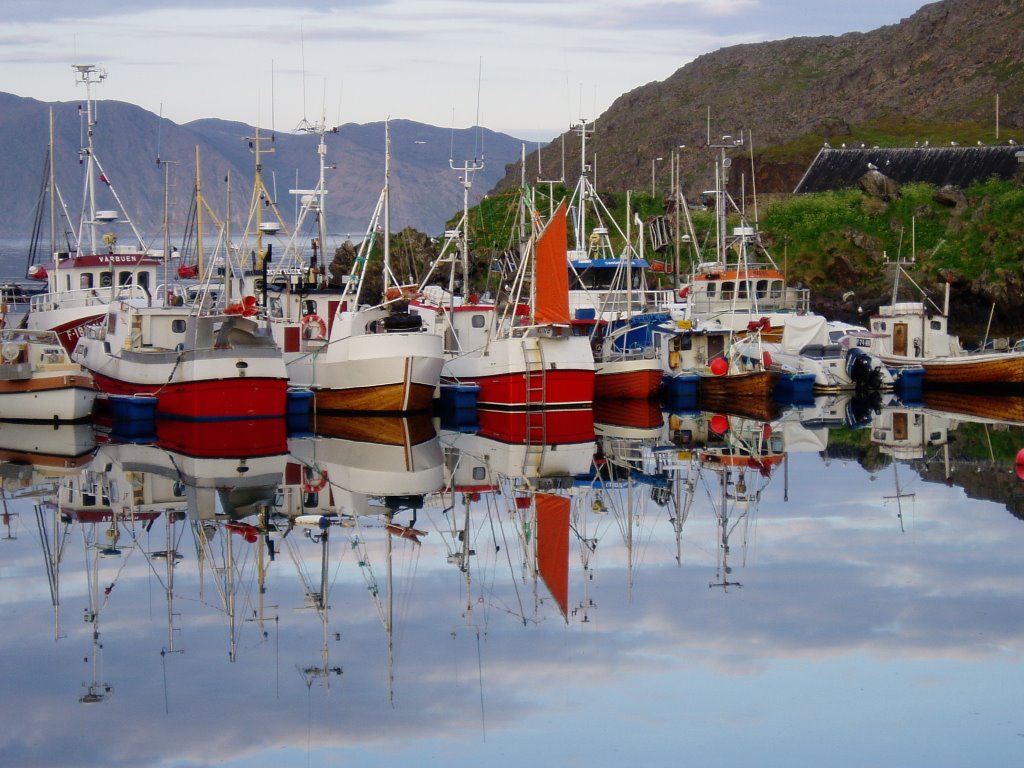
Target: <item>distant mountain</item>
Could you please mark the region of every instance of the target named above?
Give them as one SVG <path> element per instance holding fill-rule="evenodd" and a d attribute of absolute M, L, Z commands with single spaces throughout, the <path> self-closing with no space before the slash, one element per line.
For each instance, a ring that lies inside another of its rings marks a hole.
<path fill-rule="evenodd" d="M 866 141 L 913 146 L 915 140 L 950 143 L 955 138 L 996 143 L 997 96 L 1003 143 L 1009 131 L 1019 136 L 1024 126 L 1024 4 L 1019 0 L 945 0 L 927 5 L 905 20 L 870 32 L 739 45 L 700 56 L 663 81 L 647 84 L 620 96 L 598 120 L 587 145 L 588 160 L 596 169 L 598 188 L 609 191 L 650 190 L 653 172 L 658 190 L 669 188 L 669 159 L 679 152 L 681 173 L 688 195 L 710 187 L 713 177 L 713 157 L 706 145 L 720 143 L 724 133 L 747 141 L 741 150 L 734 150 L 731 189 L 739 190 L 739 173 L 745 173 L 748 193 L 751 188 L 749 153 L 754 151 L 757 192 L 791 192 L 824 141 L 838 147 L 851 136 Z M 558 178 L 564 151 L 566 181 L 573 184 L 580 170 L 580 139 L 570 131 L 540 151 L 544 178 Z M 518 162 L 510 166 L 500 188 L 519 184 Z M 526 159 L 531 178 L 539 164 L 535 152 Z"/>
<path fill-rule="evenodd" d="M 126 211 L 146 241 L 162 243 L 165 169 L 156 159 L 168 161 L 171 242 L 180 241 L 192 195 L 198 146 L 204 196 L 221 217 L 227 208 L 229 179 L 233 227 L 239 232 L 249 207 L 255 158 L 248 141 L 256 135 L 253 126 L 216 119 L 203 119 L 180 125 L 131 104 L 102 100 L 97 103 L 96 155 L 122 206 L 100 185 L 109 201 L 99 207 Z M 457 167 L 482 158 L 485 166 L 472 178 L 471 204 L 476 202 L 503 176 L 505 165 L 520 156 L 522 140 L 484 129 L 449 130 L 404 120 L 391 120 L 391 220 L 393 232 L 408 226 L 436 235 L 463 206 L 461 175 L 450 167 L 450 157 Z M 49 110 L 53 110 L 57 184 L 70 217 L 77 223 L 81 207 L 83 181 L 79 159 L 84 121 L 79 116 L 80 102 L 47 103 L 0 92 L 0 205 L 6 214 L 0 218 L 0 237 L 30 237 L 34 209 L 43 188 L 44 161 L 49 139 Z M 327 171 L 327 221 L 330 232 L 362 234 L 368 225 L 384 181 L 384 123 L 345 124 L 327 135 L 327 162 L 337 167 Z M 261 129 L 261 148 L 273 151 L 263 156 L 263 175 L 288 226 L 296 208 L 290 189 L 314 187 L 318 179 L 317 135 Z M 48 218 L 44 230 L 48 242 Z"/>

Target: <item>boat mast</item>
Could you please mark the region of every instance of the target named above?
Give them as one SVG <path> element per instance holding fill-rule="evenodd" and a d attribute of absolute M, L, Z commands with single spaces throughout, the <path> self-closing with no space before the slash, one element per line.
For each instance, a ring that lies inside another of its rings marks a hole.
<path fill-rule="evenodd" d="M 385 151 L 384 184 L 382 193 L 384 229 L 383 236 L 383 267 L 382 271 L 384 295 L 386 299 L 388 290 L 391 286 L 392 278 L 390 264 L 390 207 L 389 194 L 391 149 L 390 128 L 390 120 L 385 120 Z"/>
<path fill-rule="evenodd" d="M 101 82 L 107 77 L 106 71 L 94 65 L 88 64 L 72 65 L 77 73 L 78 83 L 86 86 L 86 105 L 85 109 L 86 131 L 86 145 L 79 150 L 86 158 L 86 205 L 82 215 L 87 218 L 81 224 L 89 223 L 89 247 L 92 252 L 97 252 L 97 238 L 98 232 L 96 219 L 94 129 L 96 122 L 94 101 L 92 95 L 92 86 Z M 81 251 L 82 231 L 80 230 L 77 237 L 79 251 Z"/>
<path fill-rule="evenodd" d="M 462 229 L 460 247 L 460 265 L 462 277 L 462 296 L 468 295 L 469 269 L 468 223 L 469 219 L 469 192 L 472 186 L 472 174 L 484 169 L 484 161 L 481 153 L 480 159 L 475 158 L 471 161 L 465 161 L 462 166 L 455 166 L 453 158 L 449 159 L 450 169 L 461 172 L 460 181 L 463 187 L 463 206 Z M 450 291 L 454 296 L 455 278 L 455 273 L 453 269 L 450 280 Z"/>

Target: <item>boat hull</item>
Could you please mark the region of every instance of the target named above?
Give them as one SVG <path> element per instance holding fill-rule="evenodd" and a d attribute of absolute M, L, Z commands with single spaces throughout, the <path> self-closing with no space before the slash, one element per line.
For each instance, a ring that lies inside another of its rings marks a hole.
<path fill-rule="evenodd" d="M 663 376 L 660 363 L 657 359 L 646 359 L 600 362 L 596 364 L 594 387 L 594 398 L 647 399 L 655 397 L 660 390 Z"/>
<path fill-rule="evenodd" d="M 559 445 L 589 443 L 595 441 L 594 415 L 589 407 L 585 409 L 537 409 L 513 411 L 478 408 L 479 436 L 503 443 L 515 445 Z"/>
<path fill-rule="evenodd" d="M 254 377 L 171 382 L 163 385 L 124 381 L 94 371 L 95 384 L 103 391 L 112 395 L 153 395 L 158 398 L 156 415 L 160 417 L 202 420 L 221 420 L 275 418 L 284 417 L 288 384 L 284 378 L 258 378 Z"/>
<path fill-rule="evenodd" d="M 34 376 L 28 380 L 0 381 L 0 418 L 12 421 L 47 421 L 72 422 L 85 420 L 91 416 L 96 395 L 91 377 L 79 373 L 47 377 Z"/>
<path fill-rule="evenodd" d="M 975 354 L 931 360 L 887 356 L 882 358 L 887 365 L 900 366 L 920 366 L 924 368 L 923 382 L 925 387 L 933 386 L 959 386 L 980 384 L 1010 387 L 1024 387 L 1024 354 L 1012 353 L 996 353 L 992 354 Z"/>
<path fill-rule="evenodd" d="M 719 376 L 708 376 L 702 377 L 699 386 L 700 397 L 728 398 L 732 397 L 741 398 L 771 399 L 778 377 L 777 373 L 770 371 L 750 371 Z"/>
<path fill-rule="evenodd" d="M 430 409 L 440 378 L 443 359 L 440 337 L 430 334 L 417 333 L 413 334 L 387 334 L 356 336 L 332 341 L 326 354 L 313 362 L 309 385 L 313 390 L 316 411 L 328 411 L 395 414 L 424 412 Z"/>
<path fill-rule="evenodd" d="M 105 305 L 97 306 L 77 307 L 49 310 L 41 310 L 30 311 L 27 316 L 26 327 L 31 330 L 54 330 L 61 344 L 70 355 L 74 351 L 80 339 L 86 335 L 86 329 L 103 321 L 106 309 Z"/>

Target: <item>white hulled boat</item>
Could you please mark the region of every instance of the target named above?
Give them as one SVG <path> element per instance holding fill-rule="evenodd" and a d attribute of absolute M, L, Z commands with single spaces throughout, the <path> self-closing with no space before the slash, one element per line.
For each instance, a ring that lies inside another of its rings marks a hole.
<path fill-rule="evenodd" d="M 109 305 L 104 324 L 89 327 L 74 353 L 74 359 L 92 372 L 98 388 L 110 395 L 149 395 L 157 397 L 156 415 L 193 419 L 247 419 L 285 416 L 288 382 L 281 354 L 268 331 L 251 318 L 236 314 L 219 313 L 191 307 L 137 307 L 123 301 Z"/>
<path fill-rule="evenodd" d="M 271 264 L 269 251 L 262 248 L 262 230 L 257 245 L 259 269 L 245 273 L 242 279 L 253 295 L 264 297 L 269 325 L 283 351 L 290 384 L 312 389 L 316 411 L 370 412 L 399 414 L 430 410 L 437 388 L 442 364 L 441 339 L 429 330 L 418 316 L 407 312 L 401 291 L 394 289 L 390 268 L 389 224 L 390 135 L 386 126 L 385 182 L 378 203 L 350 273 L 342 289 L 328 287 L 325 271 L 328 255 L 323 251 L 326 235 L 323 201 L 326 194 L 324 157 L 326 153 L 323 128 L 319 131 L 320 179 L 314 190 L 296 190 L 302 197 L 302 209 L 296 230 L 278 264 Z M 381 233 L 379 225 L 383 227 L 384 298 L 381 304 L 367 306 L 364 285 L 371 251 Z M 304 221 L 313 218 L 317 226 L 313 255 L 307 267 L 300 255 L 297 242 Z M 257 188 L 269 197 L 257 170 Z M 253 195 L 254 208 L 262 207 L 261 195 Z"/>
<path fill-rule="evenodd" d="M 96 392 L 92 376 L 71 360 L 54 332 L 5 329 L 0 332 L 0 420 L 71 422 L 88 419 L 92 414 Z"/>

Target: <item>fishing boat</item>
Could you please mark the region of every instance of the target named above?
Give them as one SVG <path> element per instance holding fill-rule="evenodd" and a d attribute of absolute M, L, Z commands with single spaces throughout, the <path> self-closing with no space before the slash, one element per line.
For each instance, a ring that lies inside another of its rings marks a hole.
<path fill-rule="evenodd" d="M 581 165 L 579 178 L 568 204 L 573 246 L 567 253 L 569 278 L 569 306 L 574 334 L 590 337 L 595 363 L 595 394 L 596 398 L 641 399 L 654 397 L 661 388 L 662 374 L 651 332 L 651 326 L 668 318 L 668 307 L 675 302 L 673 291 L 654 289 L 646 280 L 651 267 L 645 256 L 646 235 L 643 221 L 636 215 L 637 237 L 633 238 L 630 198 L 627 194 L 626 231 L 622 231 L 601 199 L 591 179 L 591 166 L 587 160 L 586 138 L 592 133 L 592 125 L 580 120 L 574 127 L 581 139 Z M 612 237 L 624 245 L 616 251 Z"/>
<path fill-rule="evenodd" d="M 660 349 L 659 359 L 662 365 L 667 390 L 678 403 L 694 399 L 725 402 L 739 398 L 741 403 L 765 403 L 771 401 L 781 374 L 765 366 L 766 357 L 742 362 L 741 356 L 733 346 L 734 334 L 732 330 L 717 323 L 678 319 L 658 324 L 654 336 Z"/>
<path fill-rule="evenodd" d="M 1024 349 L 1009 348 L 1003 351 L 966 351 L 957 336 L 948 333 L 949 297 L 949 282 L 946 283 L 944 303 L 941 309 L 933 305 L 931 311 L 924 301 L 896 301 L 901 273 L 911 280 L 900 264 L 896 264 L 896 273 L 891 304 L 880 306 L 877 313 L 869 319 L 870 351 L 888 365 L 896 367 L 917 366 L 924 368 L 923 382 L 925 387 L 968 387 L 981 385 L 988 388 L 1019 389 L 1024 387 Z"/>
<path fill-rule="evenodd" d="M 273 418 L 285 416 L 288 381 L 283 359 L 268 330 L 250 316 L 191 307 L 138 307 L 123 301 L 109 304 L 104 324 L 89 327 L 74 351 L 73 358 L 92 373 L 98 388 L 109 395 L 149 395 L 157 397 L 156 416 L 206 420 Z"/>
<path fill-rule="evenodd" d="M 688 283 L 681 292 L 687 303 L 687 317 L 693 320 L 713 320 L 740 337 L 756 329 L 765 341 L 780 341 L 783 326 L 795 315 L 808 314 L 810 307 L 809 289 L 788 286 L 786 272 L 780 268 L 762 241 L 756 222 L 751 220 L 745 207 L 738 206 L 726 189 L 726 178 L 732 161 L 726 152 L 744 148 L 744 140 L 726 135 L 710 148 L 720 150 L 715 166 L 716 185 L 713 193 L 716 218 L 715 251 L 713 259 L 697 263 Z M 740 216 L 740 223 L 729 232 L 727 219 L 731 210 Z"/>
<path fill-rule="evenodd" d="M 107 77 L 105 71 L 93 65 L 74 65 L 78 82 L 86 86 L 86 103 L 83 111 L 85 142 L 79 153 L 84 165 L 84 197 L 79 225 L 66 250 L 54 250 L 49 264 L 35 264 L 29 267 L 28 278 L 46 283 L 45 290 L 32 296 L 25 322 L 28 329 L 55 331 L 67 352 L 73 351 L 87 326 L 102 321 L 107 304 L 117 301 L 130 301 L 151 305 L 160 301 L 154 294 L 158 280 L 159 254 L 143 245 L 143 239 L 127 214 L 112 182 L 99 160 L 94 145 L 96 113 L 92 87 Z M 52 160 L 53 131 L 51 122 L 49 190 L 51 207 L 59 198 L 55 185 Z M 119 231 L 126 225 L 133 240 L 131 246 L 124 242 Z M 56 233 L 51 233 L 51 244 L 57 241 Z"/>
<path fill-rule="evenodd" d="M 566 206 L 561 203 L 542 230 L 539 226 L 539 214 L 525 213 L 538 226 L 523 245 L 509 296 L 499 304 L 463 290 L 469 279 L 468 223 L 468 196 L 465 196 L 461 229 L 452 230 L 441 253 L 420 287 L 420 296 L 410 302 L 410 310 L 423 317 L 428 326 L 444 338 L 444 365 L 441 375 L 442 387 L 478 384 L 477 406 L 490 411 L 520 411 L 532 409 L 589 410 L 594 397 L 595 363 L 588 338 L 574 335 L 570 323 L 566 261 Z M 430 281 L 441 279 L 441 269 L 450 264 L 447 288 Z M 524 207 L 530 204 L 525 194 L 520 199 Z"/>
<path fill-rule="evenodd" d="M 79 365 L 71 361 L 55 332 L 8 329 L 0 330 L 0 418 L 6 420 L 60 422 L 75 422 L 87 419 L 92 415 L 96 391 L 92 376 Z"/>
<path fill-rule="evenodd" d="M 295 190 L 303 198 L 300 219 L 280 261 L 272 266 L 270 252 L 257 245 L 257 266 L 242 278 L 253 285 L 252 293 L 263 300 L 271 330 L 283 350 L 290 383 L 312 389 L 316 411 L 403 414 L 425 412 L 431 409 L 439 382 L 442 363 L 442 341 L 419 316 L 408 311 L 409 295 L 397 286 L 390 266 L 390 131 L 386 123 L 384 184 L 375 210 L 343 288 L 330 287 L 325 271 L 323 245 L 327 241 L 323 199 L 326 194 L 324 130 L 319 130 L 320 179 L 313 190 Z M 370 305 L 367 285 L 368 265 L 379 236 L 382 240 L 383 290 L 380 302 Z M 298 248 L 298 235 L 305 221 L 315 221 L 317 226 L 312 255 L 307 266 Z M 258 174 L 256 183 L 264 190 L 262 196 L 253 195 L 253 207 L 258 209 L 269 194 Z"/>

